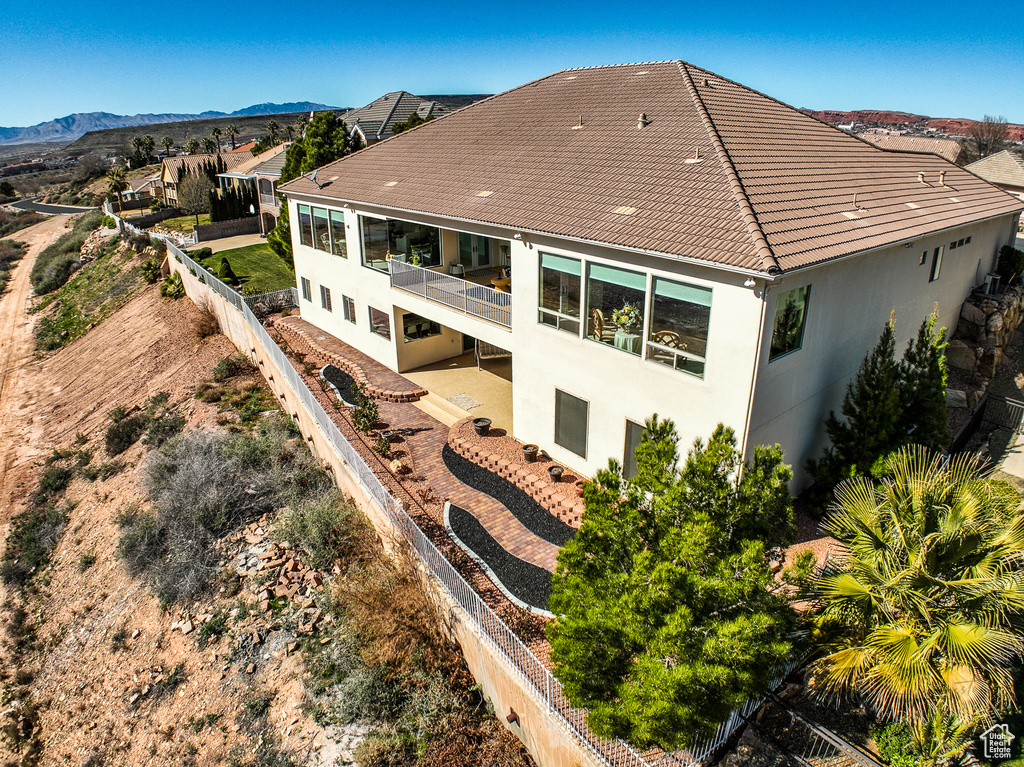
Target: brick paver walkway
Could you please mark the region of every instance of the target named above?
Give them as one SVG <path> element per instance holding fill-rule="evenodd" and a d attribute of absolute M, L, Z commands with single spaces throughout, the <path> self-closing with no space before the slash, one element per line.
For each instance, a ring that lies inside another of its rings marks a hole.
<path fill-rule="evenodd" d="M 553 572 L 559 547 L 538 537 L 518 521 L 506 507 L 489 496 L 467 486 L 453 476 L 442 461 L 442 450 L 448 440 L 449 427 L 433 418 L 411 403 L 412 397 L 405 398 L 405 394 L 423 390 L 414 383 L 345 343 L 297 317 L 292 316 L 275 320 L 274 326 L 283 331 L 290 344 L 309 347 L 308 352 L 323 359 L 342 358 L 362 370 L 370 384 L 400 395 L 379 402 L 380 418 L 404 440 L 393 445 L 396 450 L 407 449 L 414 473 L 422 477 L 436 495 L 450 501 L 473 515 L 502 547 L 512 555 Z"/>

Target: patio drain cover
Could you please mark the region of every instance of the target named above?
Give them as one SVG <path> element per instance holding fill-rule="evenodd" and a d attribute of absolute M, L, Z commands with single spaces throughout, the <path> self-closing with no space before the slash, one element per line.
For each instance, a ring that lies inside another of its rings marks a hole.
<path fill-rule="evenodd" d="M 447 400 L 458 407 L 464 410 L 469 410 L 483 405 L 468 395 L 463 393 L 448 397 Z"/>

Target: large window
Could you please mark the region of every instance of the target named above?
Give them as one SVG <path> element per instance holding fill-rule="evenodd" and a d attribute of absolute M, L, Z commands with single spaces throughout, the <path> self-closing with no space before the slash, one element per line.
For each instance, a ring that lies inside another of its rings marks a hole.
<path fill-rule="evenodd" d="M 301 290 L 303 299 L 306 301 L 311 301 L 311 284 L 309 279 L 302 277 L 300 277 Z"/>
<path fill-rule="evenodd" d="M 434 336 L 441 335 L 441 326 L 438 322 L 431 321 L 418 315 L 410 313 L 406 313 L 402 319 L 404 340 L 406 343 L 417 340 Z"/>
<path fill-rule="evenodd" d="M 390 318 L 387 313 L 373 307 L 369 307 L 369 316 L 371 332 L 389 340 L 391 339 L 390 322 Z"/>
<path fill-rule="evenodd" d="M 344 215 L 342 211 L 331 210 L 329 213 L 330 225 L 331 251 L 334 255 L 342 257 L 347 257 L 347 245 Z"/>
<path fill-rule="evenodd" d="M 637 355 L 642 354 L 644 309 L 646 301 L 646 278 L 644 274 L 592 263 L 588 270 L 587 293 L 588 324 L 587 337 Z"/>
<path fill-rule="evenodd" d="M 769 361 L 801 348 L 810 290 L 810 286 L 804 286 L 780 294 L 777 299 Z"/>
<path fill-rule="evenodd" d="M 647 359 L 655 361 L 702 378 L 704 374 L 712 296 L 712 289 L 676 282 L 661 278 L 655 278 L 651 306 L 651 317 L 647 342 Z"/>
<path fill-rule="evenodd" d="M 541 272 L 539 306 L 539 322 L 578 335 L 580 327 L 580 304 L 581 264 L 579 260 L 541 252 L 540 257 Z"/>
<path fill-rule="evenodd" d="M 298 215 L 298 223 L 300 243 L 305 246 L 312 247 L 313 243 L 312 218 L 309 205 L 297 205 Z"/>
<path fill-rule="evenodd" d="M 589 406 L 588 402 L 563 391 L 556 389 L 555 416 L 555 443 L 586 459 L 587 447 L 588 417 Z"/>
<path fill-rule="evenodd" d="M 331 252 L 330 237 L 328 221 L 328 212 L 324 209 L 312 208 L 313 228 L 313 246 L 315 249 L 327 252 Z"/>
<path fill-rule="evenodd" d="M 440 230 L 434 227 L 390 219 L 385 220 L 362 217 L 362 227 L 365 265 L 383 271 L 388 271 L 387 261 L 392 258 L 419 266 L 430 267 L 441 265 Z"/>

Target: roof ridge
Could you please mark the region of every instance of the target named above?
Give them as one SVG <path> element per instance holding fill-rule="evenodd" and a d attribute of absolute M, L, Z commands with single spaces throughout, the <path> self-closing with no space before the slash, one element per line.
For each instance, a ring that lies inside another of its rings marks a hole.
<path fill-rule="evenodd" d="M 767 240 L 730 156 L 698 92 L 685 62 L 679 61 L 678 66 L 702 122 L 714 147 L 719 160 L 726 175 L 729 186 L 740 209 L 742 218 L 758 255 L 769 274 L 778 274 L 781 270 L 778 261 Z"/>

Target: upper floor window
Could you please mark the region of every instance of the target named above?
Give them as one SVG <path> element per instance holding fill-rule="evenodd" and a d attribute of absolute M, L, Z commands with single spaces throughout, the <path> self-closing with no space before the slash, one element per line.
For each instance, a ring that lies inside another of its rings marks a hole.
<path fill-rule="evenodd" d="M 362 228 L 364 265 L 383 271 L 388 271 L 387 262 L 392 259 L 425 267 L 441 266 L 440 232 L 439 228 L 391 219 L 380 219 L 361 217 Z"/>
<path fill-rule="evenodd" d="M 931 270 L 929 280 L 929 282 L 933 282 L 939 279 L 942 261 L 944 246 L 940 246 L 934 249 L 933 254 Z"/>
<path fill-rule="evenodd" d="M 637 355 L 642 351 L 644 315 L 646 300 L 646 278 L 644 274 L 599 264 L 591 264 L 588 269 L 587 292 L 588 319 L 589 323 L 587 335 L 590 339 L 604 343 Z"/>
<path fill-rule="evenodd" d="M 309 247 L 313 247 L 313 237 L 312 220 L 310 206 L 301 204 L 297 206 L 298 216 L 298 226 L 300 243 L 305 246 Z"/>
<path fill-rule="evenodd" d="M 331 250 L 327 210 L 319 208 L 312 208 L 313 228 L 313 247 L 318 250 L 324 251 L 329 253 Z"/>
<path fill-rule="evenodd" d="M 677 282 L 661 278 L 655 278 L 651 302 L 650 323 L 647 341 L 647 358 L 702 378 L 704 374 L 712 293 L 711 289 Z"/>
<path fill-rule="evenodd" d="M 769 361 L 801 348 L 810 290 L 810 285 L 783 292 L 778 296 L 770 349 Z"/>
<path fill-rule="evenodd" d="M 581 264 L 579 260 L 541 252 L 540 257 L 541 274 L 539 302 L 539 322 L 578 335 L 580 328 Z"/>
<path fill-rule="evenodd" d="M 347 258 L 347 244 L 344 215 L 342 211 L 329 210 L 330 228 L 331 251 L 334 255 Z"/>

